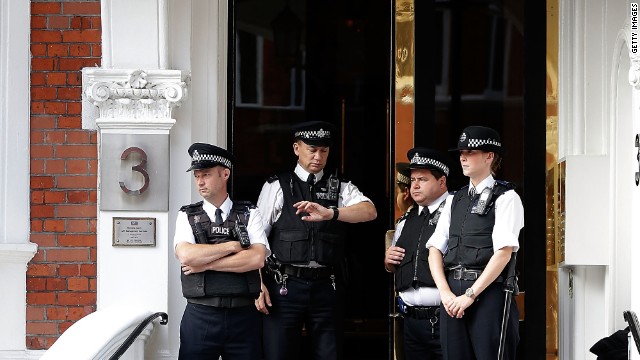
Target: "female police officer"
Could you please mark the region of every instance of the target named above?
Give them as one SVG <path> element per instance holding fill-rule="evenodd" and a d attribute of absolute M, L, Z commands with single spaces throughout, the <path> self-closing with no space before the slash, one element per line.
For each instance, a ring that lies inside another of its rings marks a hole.
<path fill-rule="evenodd" d="M 493 175 L 499 166 L 503 149 L 499 135 L 494 129 L 478 126 L 464 128 L 454 151 L 459 151 L 463 174 L 470 178 L 470 183 L 448 199 L 434 233 L 426 245 L 430 249 L 429 260 L 431 272 L 441 295 L 441 337 L 444 359 L 496 359 L 499 349 L 505 300 L 502 283 L 506 277 L 505 270 L 512 254 L 519 249 L 518 235 L 524 224 L 522 202 L 510 183 L 494 180 Z M 506 359 L 514 359 L 518 340 L 518 310 L 514 302 L 510 302 L 504 354 Z"/>

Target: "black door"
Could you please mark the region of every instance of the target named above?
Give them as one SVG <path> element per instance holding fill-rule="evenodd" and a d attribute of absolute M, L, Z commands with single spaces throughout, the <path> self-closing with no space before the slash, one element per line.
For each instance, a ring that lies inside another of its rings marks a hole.
<path fill-rule="evenodd" d="M 233 199 L 256 201 L 264 181 L 271 175 L 284 170 L 293 170 L 296 160 L 292 148 L 291 125 L 307 120 L 321 120 L 333 123 L 339 131 L 339 141 L 331 147 L 327 170 L 336 171 L 355 184 L 376 206 L 379 215 L 375 221 L 362 224 L 349 224 L 347 248 L 348 289 L 345 310 L 345 359 L 388 359 L 387 320 L 388 296 L 388 276 L 383 268 L 384 248 L 384 234 L 389 225 L 388 163 L 388 105 L 390 90 L 390 43 L 391 5 L 389 1 L 341 0 L 318 1 L 298 0 L 234 0 L 230 7 L 230 29 L 229 140 L 233 153 L 240 159 L 234 168 Z"/>

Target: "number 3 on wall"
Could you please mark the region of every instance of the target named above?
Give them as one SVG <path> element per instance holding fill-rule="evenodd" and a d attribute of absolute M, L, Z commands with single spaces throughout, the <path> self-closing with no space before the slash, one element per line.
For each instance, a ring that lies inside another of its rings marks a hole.
<path fill-rule="evenodd" d="M 130 147 L 123 152 L 121 156 L 121 160 L 125 160 L 133 153 L 140 155 L 141 161 L 136 165 L 131 167 L 132 171 L 138 172 L 143 175 L 144 181 L 143 186 L 137 190 L 132 190 L 128 189 L 123 181 L 119 181 L 120 188 L 128 195 L 140 195 L 144 193 L 148 188 L 150 179 L 146 168 L 147 162 L 147 156 L 145 152 L 141 149 L 137 147 Z"/>

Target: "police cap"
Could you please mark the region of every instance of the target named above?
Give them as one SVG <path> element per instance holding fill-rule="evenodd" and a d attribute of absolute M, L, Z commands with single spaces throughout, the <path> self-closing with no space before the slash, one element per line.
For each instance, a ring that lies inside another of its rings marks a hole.
<path fill-rule="evenodd" d="M 322 121 L 308 121 L 293 126 L 294 136 L 294 140 L 301 140 L 308 145 L 319 146 L 331 146 L 335 131 L 335 127 L 330 123 Z"/>
<path fill-rule="evenodd" d="M 500 136 L 497 131 L 491 128 L 482 126 L 469 126 L 464 129 L 459 138 L 457 147 L 449 150 L 449 151 L 470 150 L 478 150 L 494 152 L 501 155 L 505 152 L 502 146 Z"/>
<path fill-rule="evenodd" d="M 421 147 L 416 147 L 408 150 L 407 156 L 410 161 L 408 168 L 411 169 L 434 169 L 442 172 L 445 176 L 449 177 L 450 168 L 448 164 L 449 160 L 447 155 L 432 149 Z"/>
<path fill-rule="evenodd" d="M 233 163 L 236 159 L 231 152 L 214 145 L 203 143 L 194 143 L 189 147 L 188 152 L 191 158 L 191 165 L 187 171 L 209 168 L 217 166 L 222 166 L 231 169 Z"/>
<path fill-rule="evenodd" d="M 397 170 L 396 180 L 397 184 L 403 184 L 407 186 L 410 186 L 410 174 L 409 163 L 403 162 L 399 163 L 396 163 L 396 172 Z"/>

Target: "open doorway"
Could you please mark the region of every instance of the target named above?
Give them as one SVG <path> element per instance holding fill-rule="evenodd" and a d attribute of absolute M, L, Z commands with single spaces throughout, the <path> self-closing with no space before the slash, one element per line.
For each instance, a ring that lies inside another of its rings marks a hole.
<path fill-rule="evenodd" d="M 338 141 L 332 145 L 326 171 L 335 171 L 354 183 L 376 205 L 378 216 L 374 222 L 349 225 L 346 252 L 348 274 L 345 313 L 345 359 L 388 359 L 387 319 L 388 301 L 388 276 L 383 267 L 384 250 L 384 234 L 389 226 L 388 107 L 390 92 L 390 55 L 391 7 L 388 1 L 334 0 L 321 2 L 304 0 L 235 0 L 230 4 L 229 85 L 228 143 L 239 160 L 234 168 L 233 199 L 256 201 L 265 179 L 276 173 L 293 169 L 296 161 L 292 148 L 291 125 L 308 120 L 322 120 L 334 124 L 338 130 Z"/>

